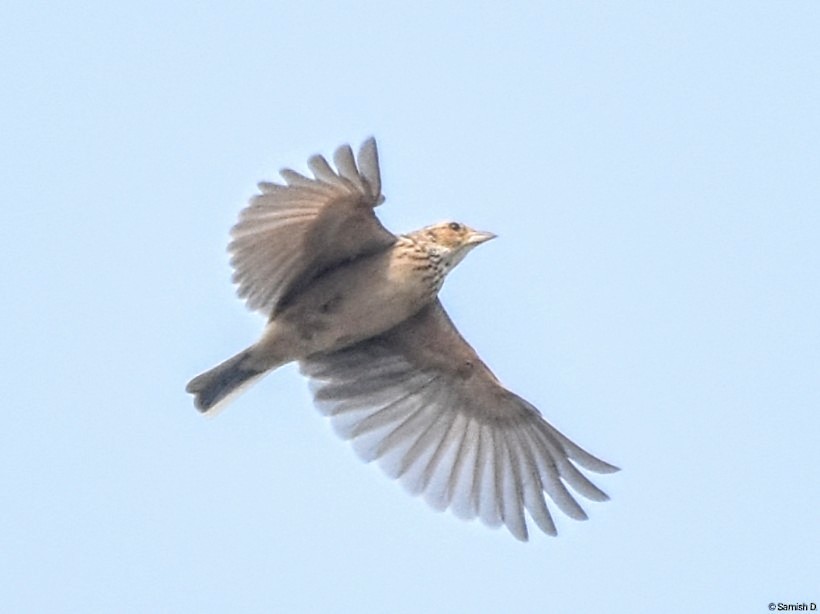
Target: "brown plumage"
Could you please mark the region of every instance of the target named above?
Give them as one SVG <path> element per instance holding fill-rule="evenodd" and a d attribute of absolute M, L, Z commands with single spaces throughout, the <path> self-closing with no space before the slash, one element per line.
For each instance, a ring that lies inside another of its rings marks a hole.
<path fill-rule="evenodd" d="M 471 249 L 495 236 L 455 222 L 444 222 L 397 237 L 383 227 L 372 210 L 383 202 L 376 144 L 372 138 L 364 142 L 356 160 L 349 145 L 340 147 L 334 155 L 335 171 L 321 155 L 308 160 L 314 179 L 286 169 L 281 172 L 286 184 L 259 183 L 261 191 L 241 213 L 229 246 L 238 292 L 250 307 L 270 317 L 259 342 L 190 381 L 187 388 L 200 412 L 213 412 L 246 386 L 282 364 L 298 360 L 302 373 L 309 377 L 318 407 L 366 461 L 377 460 L 389 476 L 400 479 L 412 493 L 421 494 L 435 509 L 451 508 L 458 517 L 479 518 L 489 526 L 505 525 L 517 539 L 528 539 L 525 510 L 544 533 L 557 534 L 544 494 L 571 518 L 586 519 L 586 515 L 566 486 L 593 501 L 608 499 L 575 465 L 603 474 L 618 470 L 586 452 L 545 421 L 534 406 L 503 387 L 453 325 L 437 297 L 445 276 Z"/>

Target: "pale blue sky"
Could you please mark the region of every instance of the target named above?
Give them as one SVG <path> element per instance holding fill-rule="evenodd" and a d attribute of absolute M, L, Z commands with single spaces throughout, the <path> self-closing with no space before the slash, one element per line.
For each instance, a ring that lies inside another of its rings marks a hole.
<path fill-rule="evenodd" d="M 820 4 L 813 2 L 540 2 L 500 5 L 462 3 L 238 3 L 92 2 L 79 5 L 13 1 L 0 10 L 0 230 L 5 251 L 2 268 L 4 429 L 0 429 L 0 610 L 11 612 L 764 612 L 769 602 L 820 601 L 820 93 Z M 373 133 L 380 142 L 386 204 L 378 210 L 388 228 L 400 231 L 451 218 L 501 235 L 471 254 L 447 281 L 442 299 L 463 333 L 508 386 L 533 402 L 563 432 L 624 471 L 596 479 L 613 501 L 587 505 L 589 522 L 557 518 L 560 536 L 519 544 L 509 534 L 433 512 L 356 457 L 312 406 L 306 384 L 291 365 L 270 376 L 212 421 L 198 415 L 183 388 L 188 378 L 252 342 L 264 322 L 234 297 L 225 247 L 228 229 L 258 180 Z"/>

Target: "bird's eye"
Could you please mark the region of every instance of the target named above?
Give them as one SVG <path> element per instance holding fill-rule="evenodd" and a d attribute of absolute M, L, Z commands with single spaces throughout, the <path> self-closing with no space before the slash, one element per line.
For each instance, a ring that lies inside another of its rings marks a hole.
<path fill-rule="evenodd" d="M 461 230 L 462 226 L 458 223 L 456 222 L 452 222 L 448 225 L 450 229 L 457 232 Z"/>

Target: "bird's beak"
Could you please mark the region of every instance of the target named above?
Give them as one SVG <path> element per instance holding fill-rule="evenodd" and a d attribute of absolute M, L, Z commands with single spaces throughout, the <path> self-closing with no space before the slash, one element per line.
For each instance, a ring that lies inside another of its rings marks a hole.
<path fill-rule="evenodd" d="M 475 246 L 490 240 L 496 238 L 495 234 L 490 232 L 478 231 L 473 230 L 465 242 L 468 245 Z"/>

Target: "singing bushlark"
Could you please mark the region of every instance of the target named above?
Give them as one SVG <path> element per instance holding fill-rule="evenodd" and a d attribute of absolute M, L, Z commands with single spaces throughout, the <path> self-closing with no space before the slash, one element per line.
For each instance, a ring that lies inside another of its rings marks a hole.
<path fill-rule="evenodd" d="M 545 499 L 545 494 L 567 515 L 578 520 L 588 517 L 567 487 L 595 502 L 609 499 L 576 466 L 602 474 L 618 469 L 585 451 L 547 422 L 533 405 L 505 388 L 454 327 L 437 296 L 447 274 L 475 247 L 495 237 L 457 222 L 443 222 L 403 235 L 393 235 L 377 219 L 373 209 L 383 202 L 376 141 L 366 139 L 355 158 L 349 145 L 338 147 L 334 156 L 335 169 L 319 154 L 308 159 L 312 179 L 287 168 L 281 171 L 284 184 L 263 182 L 232 230 L 229 248 L 238 293 L 250 309 L 262 312 L 269 319 L 259 342 L 190 381 L 187 388 L 200 412 L 212 413 L 251 383 L 285 363 L 296 361 L 310 381 L 317 405 L 365 461 L 378 460 L 385 472 L 440 511 L 449 508 L 460 518 L 480 518 L 487 526 L 505 525 L 518 540 L 529 538 L 525 513 L 548 535 L 557 532 Z"/>

